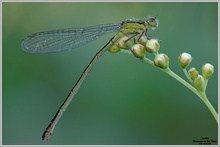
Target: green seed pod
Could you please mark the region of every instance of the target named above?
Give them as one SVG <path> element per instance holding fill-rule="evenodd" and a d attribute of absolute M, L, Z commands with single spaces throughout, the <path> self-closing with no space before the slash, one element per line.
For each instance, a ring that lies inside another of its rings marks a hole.
<path fill-rule="evenodd" d="M 207 63 L 203 65 L 202 68 L 202 73 L 204 78 L 209 79 L 214 72 L 214 66 L 208 63 Z"/>
<path fill-rule="evenodd" d="M 134 47 L 131 48 L 132 53 L 138 58 L 143 59 L 145 55 L 145 51 L 146 53 L 144 46 L 140 44 L 136 44 L 132 46 Z"/>
<path fill-rule="evenodd" d="M 111 48 L 109 50 L 110 53 L 116 53 L 120 51 L 120 46 L 119 48 L 118 44 L 113 44 Z"/>
<path fill-rule="evenodd" d="M 141 40 L 137 40 L 139 39 L 139 36 L 136 36 L 134 39 L 134 43 L 136 44 L 140 44 L 144 46 L 145 46 L 147 41 L 147 37 L 144 35 L 142 35 L 140 39 Z"/>
<path fill-rule="evenodd" d="M 146 50 L 149 52 L 154 53 L 158 52 L 158 51 L 160 47 L 160 45 L 157 39 L 153 38 L 151 39 L 146 41 Z"/>
<path fill-rule="evenodd" d="M 169 59 L 167 55 L 165 54 L 158 54 L 157 56 L 156 54 L 154 61 L 154 65 L 163 69 L 165 69 L 169 67 Z"/>
<path fill-rule="evenodd" d="M 198 70 L 197 72 L 196 68 L 193 67 L 188 70 L 189 77 L 193 80 L 195 80 L 198 76 Z"/>
<path fill-rule="evenodd" d="M 118 43 L 119 48 L 125 49 L 129 49 L 130 45 L 131 47 L 131 42 L 126 40 L 130 39 L 129 38 L 129 36 L 125 36 L 121 38 Z M 127 41 L 126 43 L 124 42 Z"/>
<path fill-rule="evenodd" d="M 184 68 L 185 68 L 191 63 L 192 59 L 191 55 L 187 53 L 183 53 L 179 55 L 178 60 L 179 62 L 181 67 Z"/>
<path fill-rule="evenodd" d="M 199 75 L 198 76 L 194 81 L 193 84 L 195 88 L 199 91 L 204 91 L 204 85 L 205 87 L 204 82 L 205 84 L 203 76 Z"/>

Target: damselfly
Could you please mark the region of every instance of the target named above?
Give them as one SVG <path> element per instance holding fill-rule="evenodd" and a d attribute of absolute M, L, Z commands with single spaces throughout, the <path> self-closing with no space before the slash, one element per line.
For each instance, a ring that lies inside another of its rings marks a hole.
<path fill-rule="evenodd" d="M 86 44 L 96 39 L 97 39 L 103 35 L 108 33 L 117 32 L 108 42 L 102 49 L 98 51 L 85 69 L 65 100 L 60 107 L 48 126 L 44 132 L 42 136 L 42 140 L 48 140 L 52 133 L 56 125 L 63 113 L 67 108 L 74 96 L 77 92 L 80 86 L 98 58 L 103 55 L 106 51 L 110 50 L 113 46 L 118 44 L 118 42 L 121 38 L 125 36 L 129 36 L 129 38 L 124 41 L 126 43 L 135 37 L 138 38 L 135 40 L 139 41 L 142 36 L 148 36 L 148 28 L 154 29 L 158 27 L 158 20 L 154 17 L 150 17 L 143 20 L 136 20 L 130 19 L 126 20 L 119 24 L 106 24 L 83 28 L 77 28 L 63 29 L 47 31 L 35 33 L 28 36 L 24 39 L 21 46 L 24 51 L 32 53 L 44 53 L 57 52 L 69 50 Z"/>

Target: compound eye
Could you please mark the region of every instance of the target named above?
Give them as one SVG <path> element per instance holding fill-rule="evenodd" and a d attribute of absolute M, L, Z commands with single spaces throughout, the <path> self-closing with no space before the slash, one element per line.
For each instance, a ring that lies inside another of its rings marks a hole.
<path fill-rule="evenodd" d="M 149 20 L 152 22 L 153 22 L 156 20 L 154 19 Z"/>
<path fill-rule="evenodd" d="M 149 18 L 147 22 L 148 22 L 150 28 L 154 30 L 155 29 L 157 28 L 159 23 L 157 19 L 155 18 L 151 18 L 153 17 Z"/>

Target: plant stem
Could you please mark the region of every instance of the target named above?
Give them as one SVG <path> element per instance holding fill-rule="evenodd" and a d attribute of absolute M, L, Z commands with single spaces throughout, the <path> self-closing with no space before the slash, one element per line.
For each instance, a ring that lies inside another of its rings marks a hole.
<path fill-rule="evenodd" d="M 209 101 L 204 91 L 200 92 L 202 91 L 197 91 L 197 89 L 195 89 L 192 85 L 188 83 L 183 79 L 177 75 L 171 70 L 169 69 L 171 68 L 164 69 L 157 67 L 157 68 L 162 70 L 162 71 L 166 73 L 181 83 L 188 88 L 193 92 L 199 97 L 200 97 L 203 102 L 204 102 L 211 112 L 215 119 L 218 124 L 218 115 L 216 111 L 212 105 Z M 143 61 L 144 61 L 156 67 L 154 64 L 154 62 L 149 59 L 145 57 L 144 56 Z M 127 53 L 133 55 L 129 50 L 121 50 L 121 52 Z M 186 70 L 183 72 L 187 75 L 188 75 Z M 192 80 L 188 77 L 186 77 L 190 80 Z"/>
<path fill-rule="evenodd" d="M 218 124 L 218 115 L 211 103 L 209 101 L 207 97 L 205 92 L 200 92 L 200 94 L 202 98 L 202 99 L 213 115 L 215 119 L 217 122 Z"/>
<path fill-rule="evenodd" d="M 166 69 L 163 70 L 163 71 L 178 81 L 188 88 L 198 96 L 200 97 L 199 93 L 198 92 L 195 88 L 180 77 L 173 72 L 173 71 L 168 68 Z"/>
<path fill-rule="evenodd" d="M 163 71 L 171 76 L 177 80 L 188 88 L 192 91 L 199 97 L 201 98 L 203 102 L 204 102 L 211 112 L 215 119 L 218 124 L 218 115 L 211 103 L 209 101 L 207 97 L 206 96 L 205 92 L 198 92 L 195 88 L 180 77 L 173 72 L 168 68 L 169 69 L 163 70 Z"/>
<path fill-rule="evenodd" d="M 193 82 L 189 76 L 189 74 L 187 72 L 186 68 L 184 68 L 183 71 L 188 80 L 192 83 L 193 83 Z"/>

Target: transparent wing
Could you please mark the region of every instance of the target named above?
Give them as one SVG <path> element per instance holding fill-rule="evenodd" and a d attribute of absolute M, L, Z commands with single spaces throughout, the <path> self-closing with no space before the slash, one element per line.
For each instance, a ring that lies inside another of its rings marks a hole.
<path fill-rule="evenodd" d="M 76 29 L 72 28 L 68 29 L 63 29 L 48 31 L 35 33 L 28 36 L 24 39 L 21 45 L 22 49 L 27 52 L 36 53 L 41 53 L 58 52 L 72 49 L 86 44 L 98 38 L 107 33 L 115 32 L 119 31 L 120 27 L 120 24 L 109 24 L 105 25 L 100 25 L 84 28 L 80 28 Z"/>

